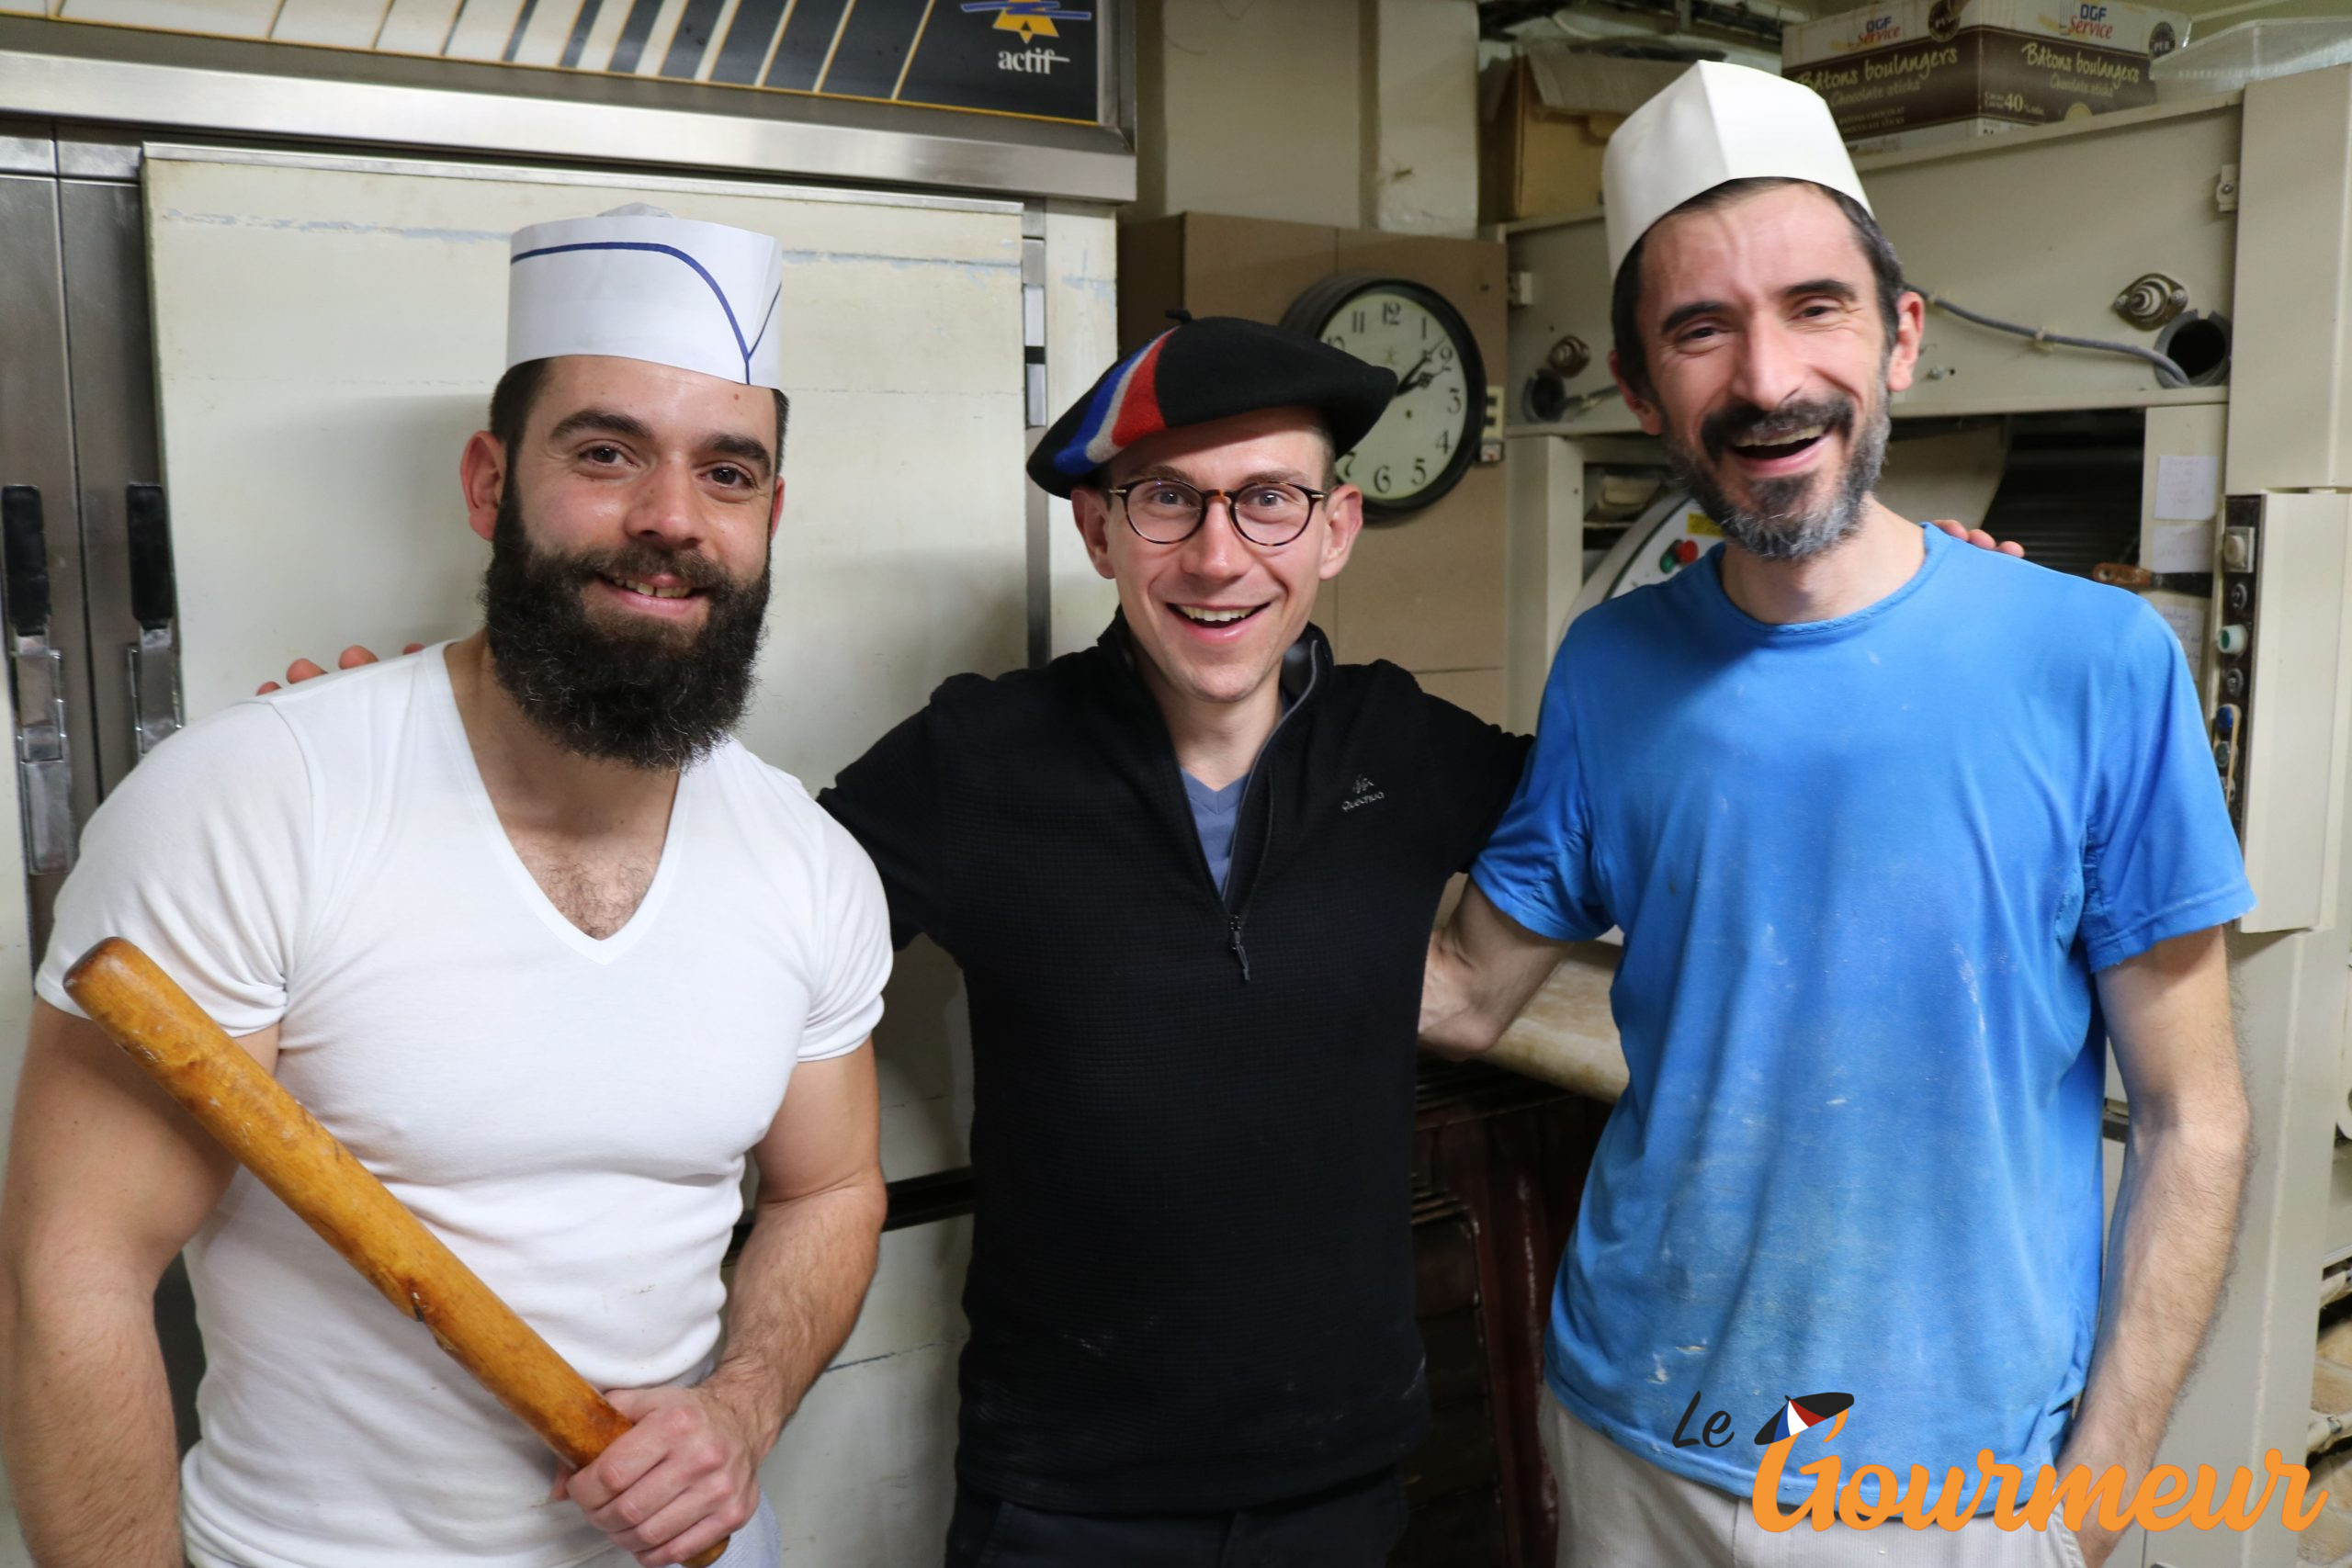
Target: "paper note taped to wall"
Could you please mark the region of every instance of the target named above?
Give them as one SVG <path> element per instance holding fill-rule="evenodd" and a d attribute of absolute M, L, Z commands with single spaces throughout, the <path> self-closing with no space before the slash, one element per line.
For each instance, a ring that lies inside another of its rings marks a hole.
<path fill-rule="evenodd" d="M 2208 612 L 2211 602 L 2207 598 L 2165 592 L 2145 593 L 2146 602 L 2156 610 L 2181 643 L 2193 679 L 2201 682 Z"/>
<path fill-rule="evenodd" d="M 2216 513 L 2220 484 L 2220 458 L 2211 455 L 2169 455 L 2158 457 L 2154 518 L 2163 521 L 2209 522 Z"/>
<path fill-rule="evenodd" d="M 2211 571 L 2213 537 L 2211 523 L 2158 523 L 2152 527 L 2150 546 L 2143 564 L 2150 570 L 2161 573 Z"/>

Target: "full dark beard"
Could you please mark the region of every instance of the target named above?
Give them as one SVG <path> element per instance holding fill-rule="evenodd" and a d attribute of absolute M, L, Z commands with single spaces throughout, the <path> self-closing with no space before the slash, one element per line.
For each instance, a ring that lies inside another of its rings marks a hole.
<path fill-rule="evenodd" d="M 1851 446 L 1846 467 L 1821 502 L 1808 509 L 1805 499 L 1820 477 L 1817 473 L 1753 481 L 1754 504 L 1736 506 L 1714 476 L 1715 470 L 1670 433 L 1666 440 L 1668 461 L 1676 476 L 1729 540 L 1764 560 L 1803 560 L 1836 547 L 1860 530 L 1864 504 L 1880 477 L 1891 432 L 1891 399 L 1882 398 Z M 1700 435 L 1709 458 L 1720 463 L 1731 445 L 1822 423 L 1832 433 L 1854 433 L 1858 411 L 1843 398 L 1831 401 L 1787 404 L 1769 413 L 1747 403 L 1718 411 L 1702 422 Z"/>
<path fill-rule="evenodd" d="M 566 556 L 537 551 L 526 536 L 511 475 L 494 526 L 492 558 L 481 594 L 492 668 L 501 685 L 541 731 L 578 755 L 650 769 L 683 768 L 718 743 L 740 719 L 750 696 L 769 591 L 768 569 L 749 583 L 735 583 L 707 558 L 638 545 L 615 551 Z M 591 620 L 582 596 L 597 577 L 643 578 L 673 575 L 705 595 L 707 612 L 699 634 L 648 621 L 640 628 L 608 630 Z"/>

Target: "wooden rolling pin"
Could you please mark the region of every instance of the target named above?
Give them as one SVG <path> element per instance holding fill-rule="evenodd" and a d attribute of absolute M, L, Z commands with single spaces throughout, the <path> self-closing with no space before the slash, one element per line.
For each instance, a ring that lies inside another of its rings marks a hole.
<path fill-rule="evenodd" d="M 586 1467 L 632 1426 L 411 1213 L 354 1156 L 137 947 L 119 938 L 107 938 L 84 955 L 65 976 L 64 988 L 95 1021 L 208 1131 L 402 1312 L 426 1325 L 442 1348 L 574 1469 Z M 725 1551 L 725 1540 L 688 1561 L 688 1568 L 705 1568 Z"/>
<path fill-rule="evenodd" d="M 2211 596 L 2213 591 L 2213 577 L 2211 571 L 2155 572 L 2136 565 L 2101 561 L 2094 566 L 2091 575 L 2098 582 L 2137 591 L 2158 590 L 2184 592 L 2194 595 Z"/>

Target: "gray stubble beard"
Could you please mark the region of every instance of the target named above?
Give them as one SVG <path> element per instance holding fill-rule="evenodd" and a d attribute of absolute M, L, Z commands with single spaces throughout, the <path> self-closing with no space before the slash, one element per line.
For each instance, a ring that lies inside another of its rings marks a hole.
<path fill-rule="evenodd" d="M 1882 472 L 1891 431 L 1891 396 L 1883 392 L 1874 413 L 1857 424 L 1858 438 L 1832 496 L 1820 507 L 1806 512 L 1803 503 L 1817 475 L 1759 480 L 1754 486 L 1757 506 L 1746 509 L 1734 505 L 1709 468 L 1675 434 L 1666 437 L 1668 462 L 1676 477 L 1730 541 L 1762 560 L 1782 562 L 1808 559 L 1836 547 L 1860 532 L 1866 515 L 1865 507 Z"/>

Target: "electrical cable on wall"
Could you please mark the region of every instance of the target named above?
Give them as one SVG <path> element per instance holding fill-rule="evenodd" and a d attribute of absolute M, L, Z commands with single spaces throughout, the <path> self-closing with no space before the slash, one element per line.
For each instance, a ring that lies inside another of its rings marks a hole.
<path fill-rule="evenodd" d="M 1566 423 L 1579 417 L 1595 407 L 1618 396 L 1618 389 L 1613 381 L 1596 389 L 1573 397 L 1567 402 L 1554 423 Z"/>
<path fill-rule="evenodd" d="M 2160 386 L 2171 389 L 2189 386 L 2190 378 L 2175 360 L 2156 351 L 2131 344 L 2058 333 L 1988 316 L 1960 306 L 1945 297 L 1906 279 L 1904 287 L 1920 294 L 1928 304 L 1968 321 L 1993 330 L 2025 337 L 2034 342 L 2129 355 L 2145 361 L 2154 367 Z"/>
<path fill-rule="evenodd" d="M 2177 361 L 2159 351 L 2126 343 L 2060 333 L 1986 315 L 1958 304 L 1934 291 L 1905 279 L 1904 287 L 1921 295 L 1929 305 L 1973 324 L 2029 339 L 2035 343 L 2121 355 L 2143 360 L 2154 367 L 2160 386 L 2171 389 L 2191 386 L 2191 378 Z M 1582 416 L 1591 409 L 1617 394 L 1613 381 L 1578 395 L 1567 395 L 1562 387 L 1556 408 L 1528 408 L 1529 416 L 1543 424 L 1564 423 Z"/>

